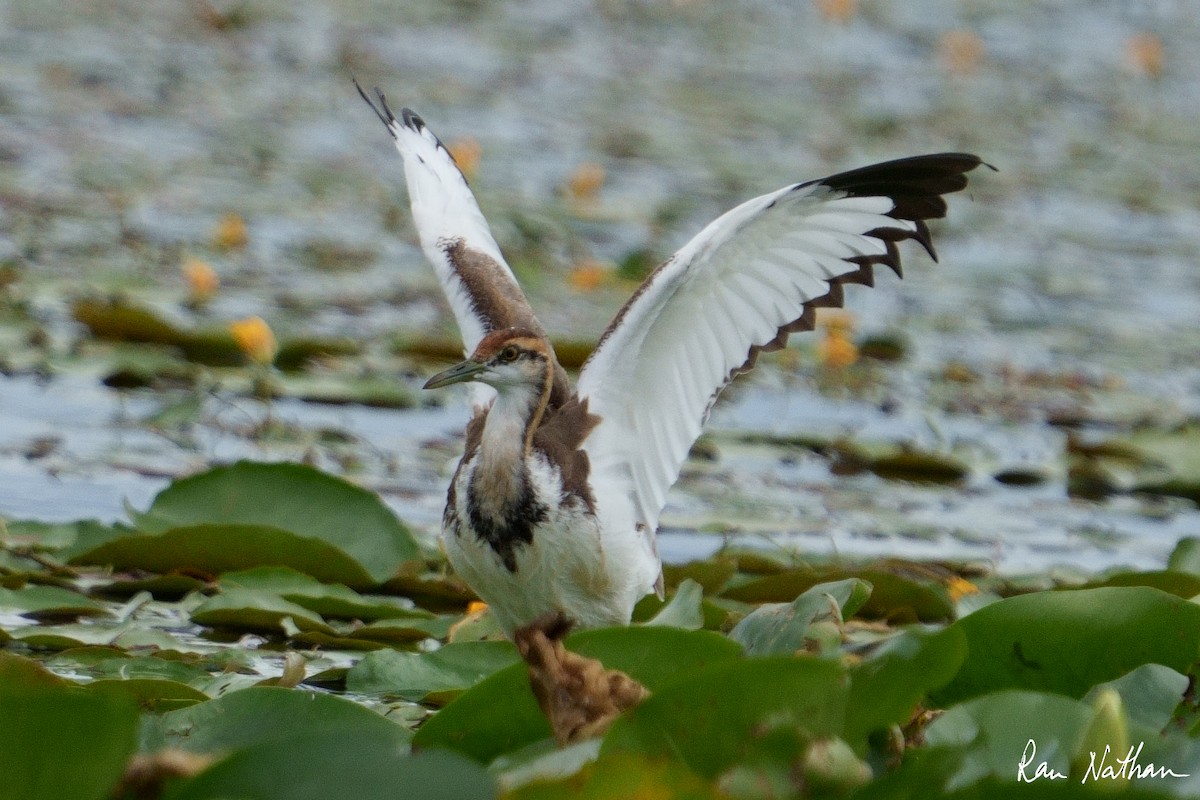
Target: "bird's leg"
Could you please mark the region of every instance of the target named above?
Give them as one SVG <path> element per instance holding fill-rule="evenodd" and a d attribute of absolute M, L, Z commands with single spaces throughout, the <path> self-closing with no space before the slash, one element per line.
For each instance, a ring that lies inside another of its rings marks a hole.
<path fill-rule="evenodd" d="M 621 671 L 606 669 L 601 662 L 566 650 L 561 641 L 569 630 L 570 624 L 562 614 L 545 617 L 515 631 L 514 640 L 522 657 L 527 662 L 532 690 L 560 745 L 564 745 L 602 735 L 622 712 L 636 705 L 649 695 L 648 689 Z"/>

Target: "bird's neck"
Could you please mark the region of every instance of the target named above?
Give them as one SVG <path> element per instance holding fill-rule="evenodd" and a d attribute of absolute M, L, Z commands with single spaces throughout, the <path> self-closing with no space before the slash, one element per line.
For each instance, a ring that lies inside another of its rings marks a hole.
<path fill-rule="evenodd" d="M 479 445 L 479 459 L 476 475 L 488 484 L 489 493 L 496 499 L 509 499 L 524 491 L 528 473 L 526 463 L 531 451 L 533 436 L 543 418 L 549 399 L 552 382 L 552 372 L 548 369 L 542 383 L 499 387 L 496 398 L 486 417 Z"/>

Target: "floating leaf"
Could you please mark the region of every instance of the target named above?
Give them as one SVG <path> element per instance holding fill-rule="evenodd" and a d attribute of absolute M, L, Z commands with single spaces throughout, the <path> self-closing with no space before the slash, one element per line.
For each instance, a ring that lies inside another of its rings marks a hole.
<path fill-rule="evenodd" d="M 428 653 L 416 653 L 385 650 L 369 654 L 351 668 L 346 677 L 347 691 L 367 694 L 388 694 L 418 702 L 431 693 L 461 692 L 520 659 L 515 648 L 510 642 L 463 642 L 450 644 Z"/>
<path fill-rule="evenodd" d="M 149 719 L 142 735 L 142 750 L 153 750 L 171 747 L 197 752 L 227 752 L 271 742 L 284 742 L 298 735 L 336 728 L 356 732 L 349 738 L 378 739 L 402 748 L 409 737 L 407 729 L 352 701 L 326 694 L 275 687 L 254 687 L 232 692 L 214 699 Z"/>
<path fill-rule="evenodd" d="M 138 722 L 138 710 L 128 698 L 91 692 L 72 686 L 50 687 L 38 678 L 28 682 L 15 680 L 17 672 L 6 668 L 4 681 L 0 681 L 0 783 L 0 794 L 14 800 L 101 800 L 110 796 L 135 748 Z"/>
<path fill-rule="evenodd" d="M 286 567 L 259 567 L 251 570 L 224 573 L 219 581 L 223 588 L 235 587 L 270 592 L 327 618 L 356 619 L 365 621 L 410 617 L 432 619 L 436 615 L 421 609 L 415 609 L 409 600 L 383 596 L 365 596 L 343 585 L 323 583 L 305 574 Z"/>
<path fill-rule="evenodd" d="M 264 525 L 217 523 L 193 525 L 169 529 L 162 533 L 126 535 L 76 555 L 71 559 L 71 563 L 109 565 L 119 569 L 138 569 L 163 573 L 185 569 L 214 575 L 225 572 L 265 565 L 289 567 L 324 581 L 367 587 L 375 582 L 371 574 L 359 563 L 335 545 L 319 538 L 304 537 L 293 532 Z"/>
<path fill-rule="evenodd" d="M 267 632 L 277 634 L 283 630 L 283 621 L 288 618 L 302 631 L 313 630 L 332 635 L 333 630 L 320 616 L 270 593 L 251 590 L 234 588 L 208 599 L 192 611 L 191 617 L 194 622 L 208 626 Z"/>
<path fill-rule="evenodd" d="M 913 627 L 891 638 L 869 657 L 850 669 L 851 687 L 847 702 L 845 740 L 862 753 L 869 733 L 885 727 L 906 722 L 929 691 L 945 685 L 954 677 L 967 654 L 966 637 L 954 627 L 936 631 Z"/>
<path fill-rule="evenodd" d="M 727 797 L 708 782 L 703 780 L 677 761 L 631 753 L 615 753 L 603 756 L 570 777 L 528 784 L 506 795 L 507 800 L 558 800 L 565 797 L 576 797 L 588 800 L 626 800 L 630 798 L 670 798 L 674 800 L 716 800 Z"/>
<path fill-rule="evenodd" d="M 1200 537 L 1184 537 L 1178 541 L 1168 561 L 1168 569 L 1193 575 L 1200 576 Z"/>
<path fill-rule="evenodd" d="M 1081 698 L 1095 684 L 1112 680 L 1146 663 L 1158 663 L 1186 673 L 1200 656 L 1200 606 L 1149 587 L 1115 587 L 1056 592 L 1041 592 L 1004 599 L 978 610 L 952 625 L 966 636 L 969 654 L 952 683 L 934 693 L 934 701 L 947 705 L 988 692 L 1008 688 L 1048 691 Z"/>
<path fill-rule="evenodd" d="M 175 681 L 150 678 L 135 678 L 131 679 L 107 679 L 95 681 L 87 685 L 87 691 L 126 698 L 145 710 L 158 713 L 187 707 L 209 699 L 206 694 L 186 684 Z"/>
<path fill-rule="evenodd" d="M 1085 697 L 1085 702 L 1090 702 L 1105 688 L 1117 691 L 1131 720 L 1145 726 L 1156 733 L 1164 730 L 1173 717 L 1189 688 L 1189 677 L 1160 664 L 1146 664 L 1116 679 L 1092 688 Z"/>
<path fill-rule="evenodd" d="M 806 567 L 768 575 L 730 587 L 722 595 L 727 598 L 747 602 L 789 602 L 817 584 L 859 577 L 873 587 L 870 596 L 857 612 L 868 618 L 885 618 L 895 623 L 940 621 L 953 619 L 954 610 L 944 588 L 936 583 L 919 583 L 908 578 L 878 569 L 845 569 L 837 568 L 815 569 Z"/>
<path fill-rule="evenodd" d="M 1168 569 L 1168 570 L 1128 572 L 1113 573 L 1100 580 L 1090 581 L 1079 588 L 1146 586 L 1158 589 L 1185 599 L 1200 595 L 1200 576 Z"/>
<path fill-rule="evenodd" d="M 11 590 L 0 587 L 0 609 L 12 610 L 30 619 L 47 621 L 76 619 L 80 617 L 112 617 L 112 612 L 102 604 L 73 591 L 53 586 L 28 585 L 18 590 Z"/>
<path fill-rule="evenodd" d="M 702 610 L 703 588 L 695 581 L 685 578 L 669 601 L 650 619 L 643 624 L 653 626 L 662 626 L 696 630 L 704 626 L 704 615 Z"/>
<path fill-rule="evenodd" d="M 256 800 L 325 800 L 342 797 L 357 800 L 470 800 L 490 800 L 496 796 L 493 781 L 481 767 L 455 754 L 433 751 L 404 756 L 404 747 L 388 736 L 381 736 L 370 730 L 347 728 L 329 729 L 324 725 L 294 729 L 289 739 L 265 741 L 242 748 L 190 780 L 171 788 L 165 800 L 211 800 L 215 798 L 252 798 Z"/>
<path fill-rule="evenodd" d="M 290 532 L 306 539 L 325 541 L 362 565 L 372 579 L 367 583 L 381 583 L 393 575 L 400 564 L 418 556 L 418 548 L 411 535 L 378 496 L 348 482 L 304 465 L 285 463 L 261 463 L 242 461 L 174 482 L 156 497 L 147 513 L 138 515 L 137 523 L 144 532 L 160 533 L 174 527 L 215 523 L 265 526 Z M 364 583 L 333 580 L 359 589 Z"/>
<path fill-rule="evenodd" d="M 817 584 L 804 592 L 791 603 L 765 604 L 740 621 L 730 633 L 730 637 L 744 646 L 748 655 L 770 655 L 803 651 L 809 641 L 809 629 L 813 622 L 822 619 L 832 619 L 834 610 L 838 612 L 838 623 L 843 616 L 850 617 L 867 601 L 871 591 L 870 584 L 855 578 L 834 582 Z"/>
<path fill-rule="evenodd" d="M 602 753 L 636 753 L 653 758 L 677 758 L 700 776 L 712 778 L 733 766 L 754 746 L 756 731 L 768 719 L 774 724 L 786 723 L 812 736 L 838 735 L 843 727 L 848 683 L 838 662 L 808 658 L 772 657 L 740 660 L 713 665 L 672 681 L 616 722 L 605 738 Z"/>
<path fill-rule="evenodd" d="M 441 710 L 419 729 L 413 743 L 420 747 L 440 747 L 457 751 L 483 763 L 550 736 L 551 731 L 532 694 L 525 666 L 517 663 L 485 679 Z M 569 636 L 565 643 L 568 649 L 598 660 L 608 668 L 625 672 L 653 692 L 679 674 L 708 665 L 720 663 L 740 657 L 741 648 L 723 636 L 707 631 L 686 631 L 674 628 L 629 627 L 585 631 Z"/>
<path fill-rule="evenodd" d="M 1017 690 L 1005 690 L 984 695 L 949 709 L 925 729 L 925 740 L 930 747 L 953 746 L 964 752 L 958 778 L 947 781 L 965 783 L 988 775 L 1016 782 L 1019 773 L 1029 779 L 1034 778 L 1040 764 L 1063 775 L 1070 775 L 1070 764 L 1076 745 L 1094 713 L 1091 707 L 1077 700 L 1051 693 Z"/>

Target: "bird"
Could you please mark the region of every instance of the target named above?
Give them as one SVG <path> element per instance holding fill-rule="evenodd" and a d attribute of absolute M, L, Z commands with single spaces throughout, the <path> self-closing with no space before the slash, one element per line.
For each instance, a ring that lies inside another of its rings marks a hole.
<path fill-rule="evenodd" d="M 465 451 L 450 482 L 441 533 L 442 546 L 452 568 L 486 604 L 506 635 L 553 618 L 579 628 L 629 625 L 636 602 L 651 593 L 663 598 L 663 573 L 654 535 L 667 496 L 722 389 L 764 352 L 781 349 L 791 333 L 812 329 L 817 308 L 842 306 L 847 284 L 873 285 L 875 267 L 882 265 L 901 275 L 900 242 L 912 239 L 937 261 L 927 221 L 946 216 L 946 195 L 966 188 L 968 173 L 984 163 L 976 154 L 947 152 L 903 158 L 792 184 L 746 201 L 715 219 L 649 274 L 608 325 L 572 383 L 504 257 L 460 168 L 421 117 L 406 107 L 397 118 L 378 87 L 372 100 L 355 79 L 355 87 L 388 130 L 402 158 L 410 204 L 421 247 L 435 269 L 463 338 L 465 360 L 427 380 L 426 389 L 473 383 L 475 407 L 465 433 Z"/>

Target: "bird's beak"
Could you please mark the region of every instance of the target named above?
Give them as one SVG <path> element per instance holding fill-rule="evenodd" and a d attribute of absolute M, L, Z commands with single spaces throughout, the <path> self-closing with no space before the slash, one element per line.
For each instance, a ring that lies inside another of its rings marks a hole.
<path fill-rule="evenodd" d="M 432 377 L 424 384 L 423 389 L 434 389 L 457 383 L 470 381 L 486 369 L 486 364 L 471 360 L 466 360 Z"/>

